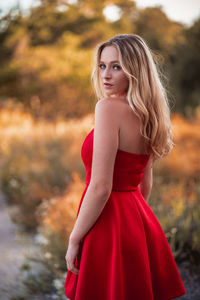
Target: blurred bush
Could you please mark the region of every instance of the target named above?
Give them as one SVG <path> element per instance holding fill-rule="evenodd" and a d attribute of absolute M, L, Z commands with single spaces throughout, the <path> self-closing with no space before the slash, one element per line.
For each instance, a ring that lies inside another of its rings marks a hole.
<path fill-rule="evenodd" d="M 81 143 L 80 135 L 84 135 L 84 119 L 80 127 L 81 121 L 76 122 L 72 120 L 68 122 L 58 122 L 54 124 L 43 121 L 35 122 L 29 114 L 18 110 L 10 110 L 2 109 L 0 115 L 0 122 L 2 130 L 0 134 L 1 140 L 0 150 L 1 154 L 0 163 L 0 181 L 1 189 L 6 197 L 8 203 L 17 205 L 18 213 L 12 216 L 13 220 L 29 231 L 34 231 L 38 225 L 38 221 L 35 214 L 36 208 L 41 202 L 47 199 L 48 201 L 55 196 L 65 194 L 72 180 L 72 173 L 75 169 L 83 176 L 84 170 L 80 158 L 80 151 Z M 91 119 L 91 115 L 85 119 Z"/>
<path fill-rule="evenodd" d="M 197 107 L 193 120 L 189 122 L 180 115 L 176 114 L 172 116 L 172 122 L 174 133 L 175 147 L 169 155 L 155 164 L 154 173 L 154 184 L 149 203 L 161 224 L 166 234 L 175 258 L 179 261 L 185 260 L 189 260 L 192 264 L 196 264 L 200 263 L 200 190 L 199 184 L 200 174 L 199 154 L 200 136 L 200 107 Z"/>

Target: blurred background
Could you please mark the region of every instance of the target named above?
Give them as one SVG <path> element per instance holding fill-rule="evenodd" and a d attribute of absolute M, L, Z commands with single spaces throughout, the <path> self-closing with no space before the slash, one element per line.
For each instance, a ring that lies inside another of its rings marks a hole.
<path fill-rule="evenodd" d="M 174 132 L 175 146 L 170 155 L 155 163 L 154 172 L 154 183 L 149 203 L 164 230 L 180 272 L 187 294 L 180 299 L 200 300 L 200 171 L 199 155 L 200 141 L 200 1 L 169 1 L 98 0 L 36 0 L 0 1 L 0 183 L 0 252 L 0 300 L 67 299 L 64 295 L 64 283 L 67 272 L 65 258 L 69 235 L 73 227 L 79 202 L 85 185 L 85 168 L 81 159 L 81 146 L 85 137 L 94 125 L 94 108 L 97 100 L 90 81 L 93 64 L 95 45 L 119 33 L 133 33 L 141 35 L 153 51 L 165 76 L 163 77 L 170 101 L 171 116 Z"/>

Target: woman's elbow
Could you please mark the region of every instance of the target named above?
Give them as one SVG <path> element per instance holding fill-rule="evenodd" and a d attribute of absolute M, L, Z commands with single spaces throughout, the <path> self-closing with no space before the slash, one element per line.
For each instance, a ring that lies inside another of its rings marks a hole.
<path fill-rule="evenodd" d="M 90 188 L 92 189 L 94 194 L 99 196 L 100 197 L 105 198 L 103 197 L 108 197 L 110 195 L 112 187 L 106 183 L 104 182 L 100 182 L 94 183 L 96 182 L 91 182 L 90 184 Z"/>
<path fill-rule="evenodd" d="M 152 188 L 152 184 L 144 185 L 145 184 L 140 184 L 139 186 L 141 194 L 142 194 L 143 198 L 147 201 L 148 201 L 151 193 Z"/>

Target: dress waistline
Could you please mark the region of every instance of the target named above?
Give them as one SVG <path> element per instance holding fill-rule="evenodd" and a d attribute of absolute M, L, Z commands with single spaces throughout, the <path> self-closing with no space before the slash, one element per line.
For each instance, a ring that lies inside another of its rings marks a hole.
<path fill-rule="evenodd" d="M 122 192 L 137 191 L 139 188 L 139 186 L 134 186 L 126 185 L 128 186 L 124 186 L 118 187 L 120 186 L 115 187 L 113 186 L 111 191 L 114 192 Z M 87 187 L 88 186 L 90 182 L 86 181 L 85 183 Z"/>

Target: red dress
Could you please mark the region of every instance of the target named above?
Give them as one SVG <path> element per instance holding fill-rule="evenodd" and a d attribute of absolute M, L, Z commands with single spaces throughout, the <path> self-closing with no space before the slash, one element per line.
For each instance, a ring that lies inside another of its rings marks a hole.
<path fill-rule="evenodd" d="M 138 185 L 141 181 L 144 169 L 149 159 L 149 155 L 132 153 L 118 149 L 115 162 L 113 177 L 113 187 L 108 200 L 96 222 L 82 239 L 80 245 L 79 254 L 75 261 L 75 266 L 79 268 L 79 274 L 77 275 L 68 270 L 65 283 L 65 295 L 71 300 L 167 300 L 176 298 L 186 293 L 185 289 L 178 270 L 167 239 L 161 226 L 150 207 L 143 197 L 139 189 Z M 94 128 L 93 128 L 86 137 L 82 145 L 81 154 L 83 162 L 86 168 L 86 185 L 81 198 L 77 214 L 78 215 L 81 204 L 90 181 L 92 161 Z"/>

